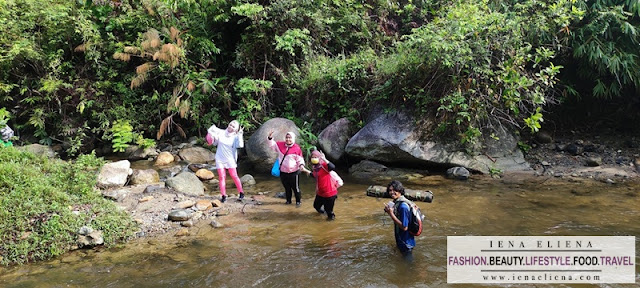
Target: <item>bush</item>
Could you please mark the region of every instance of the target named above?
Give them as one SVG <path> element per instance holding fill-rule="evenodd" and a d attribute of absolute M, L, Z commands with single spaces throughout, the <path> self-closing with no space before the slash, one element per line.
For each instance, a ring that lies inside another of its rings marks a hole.
<path fill-rule="evenodd" d="M 4 244 L 0 249 L 0 264 L 4 265 L 24 263 L 51 258 L 71 250 L 76 244 L 76 234 L 80 227 L 87 225 L 96 230 L 102 230 L 106 246 L 111 246 L 130 237 L 135 229 L 134 223 L 126 212 L 119 210 L 114 203 L 103 198 L 100 192 L 94 189 L 97 169 L 103 164 L 103 160 L 97 158 L 93 155 L 82 155 L 73 163 L 39 157 L 27 152 L 23 152 L 12 147 L 0 148 L 0 242 Z"/>

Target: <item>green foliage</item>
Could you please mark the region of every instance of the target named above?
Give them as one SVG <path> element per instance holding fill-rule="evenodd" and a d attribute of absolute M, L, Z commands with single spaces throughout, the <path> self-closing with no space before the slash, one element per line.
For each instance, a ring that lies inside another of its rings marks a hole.
<path fill-rule="evenodd" d="M 3 107 L 4 108 L 0 108 L 0 128 L 4 128 L 7 124 L 10 119 L 11 116 L 9 112 Z"/>
<path fill-rule="evenodd" d="M 529 117 L 524 119 L 526 125 L 530 128 L 532 133 L 538 132 L 541 127 L 541 122 L 543 122 L 543 116 L 540 112 L 540 107 L 537 107 L 535 113 L 533 114 Z"/>
<path fill-rule="evenodd" d="M 15 109 L 12 121 L 23 135 L 32 135 L 42 144 L 62 143 L 69 156 L 79 155 L 96 146 L 93 139 L 111 139 L 111 123 L 126 118 L 134 132 L 133 140 L 147 146 L 171 130 L 193 135 L 202 133 L 202 127 L 236 118 L 249 130 L 275 115 L 313 123 L 311 130 L 317 131 L 338 118 L 346 117 L 354 123 L 361 123 L 371 108 L 381 106 L 412 108 L 417 115 L 437 115 L 437 132 L 458 137 L 461 142 L 474 143 L 479 131 L 504 126 L 535 130 L 541 123 L 533 117 L 546 106 L 562 102 L 564 97 L 584 97 L 585 92 L 603 98 L 636 94 L 640 83 L 638 37 L 639 1 L 511 0 L 481 1 L 379 1 L 287 0 L 266 2 L 228 1 L 54 1 L 46 5 L 34 0 L 1 0 L 0 5 L 0 47 L 0 106 Z M 119 142 L 118 151 L 130 143 Z"/>
<path fill-rule="evenodd" d="M 288 30 L 281 36 L 275 36 L 275 50 L 288 52 L 292 56 L 296 57 L 296 51 L 300 48 L 301 53 L 306 56 L 309 52 L 309 45 L 312 39 L 309 35 L 310 34 L 309 30 L 305 29 L 300 29 L 296 28 Z"/>
<path fill-rule="evenodd" d="M 144 136 L 140 134 L 137 134 L 136 137 L 136 144 L 142 149 L 153 147 L 157 144 L 156 143 L 153 139 L 144 138 Z"/>
<path fill-rule="evenodd" d="M 638 1 L 577 1 L 577 5 L 586 12 L 583 21 L 578 23 L 571 36 L 571 46 L 573 47 L 572 62 L 577 64 L 580 86 L 586 83 L 591 89 L 591 93 L 594 97 L 607 99 L 624 96 L 626 91 L 638 91 L 640 87 L 640 53 L 638 47 L 640 43 L 638 32 L 640 25 L 639 19 L 640 15 Z"/>
<path fill-rule="evenodd" d="M 111 201 L 103 198 L 99 191 L 94 190 L 96 172 L 104 162 L 93 155 L 82 155 L 73 163 L 39 157 L 27 152 L 22 152 L 12 147 L 0 148 L 0 240 L 3 244 L 0 254 L 0 264 L 4 265 L 24 263 L 48 259 L 69 251 L 75 245 L 78 228 L 86 225 L 98 230 L 102 230 L 106 246 L 111 246 L 130 237 L 135 229 L 135 225 L 131 218 Z"/>
<path fill-rule="evenodd" d="M 526 143 L 519 141 L 517 144 L 519 149 L 525 154 L 529 151 L 532 147 Z"/>
<path fill-rule="evenodd" d="M 110 129 L 112 146 L 114 152 L 124 152 L 129 145 L 127 144 L 132 142 L 134 138 L 133 128 L 128 121 L 116 121 Z"/>

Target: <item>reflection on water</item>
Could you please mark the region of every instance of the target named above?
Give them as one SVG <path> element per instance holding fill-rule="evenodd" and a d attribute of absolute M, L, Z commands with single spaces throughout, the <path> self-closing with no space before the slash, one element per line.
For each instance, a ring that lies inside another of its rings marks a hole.
<path fill-rule="evenodd" d="M 424 233 L 416 239 L 413 264 L 405 262 L 395 247 L 391 222 L 381 209 L 388 200 L 366 197 L 364 191 L 368 185 L 385 183 L 368 183 L 346 178 L 336 203 L 336 221 L 326 221 L 326 216 L 316 213 L 312 206 L 314 189 L 312 180 L 302 176 L 303 204 L 300 208 L 283 204 L 284 200 L 271 197 L 280 189 L 279 178 L 257 176 L 258 186 L 246 189 L 249 195 L 262 191 L 271 191 L 264 204 L 245 209 L 244 215 L 239 213 L 219 218 L 227 227 L 216 230 L 203 221 L 196 227 L 191 228 L 191 236 L 181 238 L 141 239 L 120 248 L 107 251 L 77 251 L 48 262 L 9 268 L 0 268 L 0 287 L 307 287 L 446 287 L 446 236 L 461 235 L 640 235 L 638 195 L 639 183 L 624 183 L 613 185 L 590 181 L 575 183 L 564 180 L 541 178 L 491 180 L 479 176 L 466 182 L 448 180 L 438 176 L 427 177 L 418 183 L 405 183 L 408 188 L 433 190 L 436 196 L 433 203 L 418 203 L 427 216 Z M 631 285 L 606 285 L 606 287 L 638 287 Z M 474 287 L 479 285 L 455 285 L 455 287 Z M 555 285 L 565 287 L 574 285 Z"/>

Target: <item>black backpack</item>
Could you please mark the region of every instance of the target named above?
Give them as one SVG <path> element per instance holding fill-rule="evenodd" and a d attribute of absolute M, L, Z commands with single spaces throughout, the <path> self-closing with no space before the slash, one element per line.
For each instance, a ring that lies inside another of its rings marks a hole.
<path fill-rule="evenodd" d="M 425 217 L 422 213 L 419 207 L 413 202 L 405 198 L 397 200 L 399 206 L 403 202 L 409 206 L 410 210 L 411 218 L 409 222 L 408 230 L 411 235 L 416 236 L 421 235 L 423 228 L 423 221 Z"/>

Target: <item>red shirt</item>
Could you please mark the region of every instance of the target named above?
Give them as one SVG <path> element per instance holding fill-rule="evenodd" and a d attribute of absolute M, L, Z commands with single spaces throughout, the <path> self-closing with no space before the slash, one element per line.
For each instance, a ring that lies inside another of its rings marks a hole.
<path fill-rule="evenodd" d="M 334 196 L 338 194 L 338 190 L 336 188 L 332 183 L 332 176 L 330 175 L 327 163 L 322 162 L 313 166 L 313 176 L 316 180 L 317 185 L 316 186 L 316 191 L 317 195 L 326 198 Z"/>

